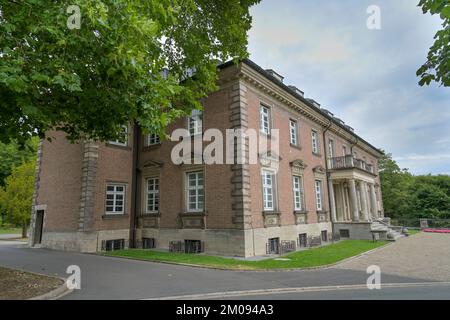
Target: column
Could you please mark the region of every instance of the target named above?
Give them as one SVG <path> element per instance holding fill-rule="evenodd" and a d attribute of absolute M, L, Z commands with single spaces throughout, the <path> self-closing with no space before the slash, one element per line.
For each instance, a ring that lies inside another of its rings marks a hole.
<path fill-rule="evenodd" d="M 357 200 L 356 188 L 355 181 L 354 179 L 349 179 L 349 193 L 351 204 L 351 209 L 353 213 L 353 221 L 357 222 L 358 220 L 359 222 L 359 216 Z"/>
<path fill-rule="evenodd" d="M 328 185 L 330 200 L 330 206 L 332 222 L 336 222 L 337 221 L 336 212 L 336 206 L 334 192 L 333 184 L 332 179 L 328 179 Z"/>
<path fill-rule="evenodd" d="M 367 196 L 366 183 L 362 181 L 359 181 L 359 188 L 360 192 L 361 206 L 362 216 L 364 221 L 368 221 L 369 219 L 368 209 L 367 202 Z"/>
<path fill-rule="evenodd" d="M 375 218 L 379 218 L 378 215 L 378 210 L 377 201 L 376 197 L 375 188 L 373 184 L 371 184 L 369 185 L 370 191 L 370 195 L 372 211 L 372 216 Z"/>

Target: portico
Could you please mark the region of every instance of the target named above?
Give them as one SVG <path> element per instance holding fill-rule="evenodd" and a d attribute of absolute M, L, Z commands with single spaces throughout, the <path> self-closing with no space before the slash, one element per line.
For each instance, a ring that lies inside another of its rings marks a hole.
<path fill-rule="evenodd" d="M 378 193 L 379 193 L 379 186 L 376 180 L 376 175 L 372 173 L 372 169 L 360 160 L 356 159 L 351 156 L 332 158 L 329 174 L 330 209 L 332 218 L 334 223 L 353 222 L 370 222 L 384 217 L 380 209 Z M 342 165 L 338 165 L 342 157 L 344 161 Z M 354 166 L 355 162 L 361 166 Z"/>

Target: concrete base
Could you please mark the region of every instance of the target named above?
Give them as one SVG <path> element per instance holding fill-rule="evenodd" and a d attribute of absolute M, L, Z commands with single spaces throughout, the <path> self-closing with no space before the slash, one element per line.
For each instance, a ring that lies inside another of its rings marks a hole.
<path fill-rule="evenodd" d="M 338 222 L 334 224 L 334 229 L 336 234 L 341 234 L 340 230 L 348 230 L 349 236 L 347 239 L 362 240 L 372 240 L 371 226 L 371 222 Z M 342 235 L 341 237 L 342 239 L 346 239 L 347 238 L 342 238 Z"/>
<path fill-rule="evenodd" d="M 137 230 L 137 240 L 144 238 L 154 238 L 156 241 L 156 247 L 162 249 L 169 249 L 169 241 L 199 240 L 204 242 L 205 248 L 205 253 L 216 255 L 243 257 L 261 256 L 266 254 L 266 245 L 270 238 L 279 238 L 280 241 L 297 241 L 300 233 L 305 233 L 309 236 L 319 237 L 322 231 L 326 231 L 331 234 L 331 222 L 325 222 L 323 223 L 295 225 L 242 230 L 236 229 L 163 229 L 144 228 Z M 129 229 L 121 230 L 108 230 L 88 233 L 84 232 L 44 232 L 42 240 L 41 247 L 59 250 L 85 252 L 96 252 L 102 250 L 102 240 L 125 239 L 127 243 L 129 239 Z"/>
<path fill-rule="evenodd" d="M 124 229 L 120 230 L 109 230 L 93 232 L 44 232 L 42 237 L 41 246 L 43 248 L 56 249 L 54 250 L 72 251 L 90 253 L 96 252 L 101 250 L 102 241 L 105 240 L 122 239 L 129 240 L 129 229 Z"/>

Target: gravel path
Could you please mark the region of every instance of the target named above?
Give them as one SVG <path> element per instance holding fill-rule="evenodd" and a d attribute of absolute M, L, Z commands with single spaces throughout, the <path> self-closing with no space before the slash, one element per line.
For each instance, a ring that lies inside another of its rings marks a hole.
<path fill-rule="evenodd" d="M 409 237 L 400 239 L 388 246 L 380 249 L 374 252 L 342 263 L 336 266 L 336 268 L 354 270 L 365 271 L 368 266 L 372 265 L 376 265 L 380 266 L 382 274 L 395 275 L 434 281 L 450 281 L 450 234 L 440 234 L 424 233 L 422 232 Z"/>

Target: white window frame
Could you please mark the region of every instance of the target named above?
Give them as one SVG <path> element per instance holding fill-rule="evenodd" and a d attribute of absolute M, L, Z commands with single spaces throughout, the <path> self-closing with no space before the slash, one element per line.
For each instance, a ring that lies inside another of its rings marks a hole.
<path fill-rule="evenodd" d="M 126 141 L 122 142 L 119 140 L 113 140 L 109 141 L 109 144 L 120 146 L 128 146 L 128 126 L 124 126 L 122 127 L 124 132 L 125 140 Z"/>
<path fill-rule="evenodd" d="M 188 130 L 190 135 L 193 136 L 198 134 L 202 134 L 203 130 L 203 128 L 202 111 L 197 109 L 193 109 L 191 115 L 188 119 Z"/>
<path fill-rule="evenodd" d="M 298 122 L 295 120 L 291 119 L 289 120 L 290 138 L 290 144 L 296 146 L 298 146 Z"/>
<path fill-rule="evenodd" d="M 319 144 L 318 131 L 314 130 L 311 130 L 311 136 L 312 148 L 312 152 L 315 154 L 319 154 Z"/>
<path fill-rule="evenodd" d="M 262 186 L 263 206 L 263 210 L 266 211 L 275 211 L 276 205 L 276 176 L 274 172 L 269 170 L 262 170 Z"/>
<path fill-rule="evenodd" d="M 159 135 L 152 133 L 147 135 L 146 144 L 148 146 L 159 145 L 160 143 L 160 139 Z"/>
<path fill-rule="evenodd" d="M 150 177 L 146 178 L 145 185 L 146 189 L 145 206 L 146 211 L 145 211 L 147 214 L 158 213 L 160 208 L 160 184 L 159 177 L 153 176 L 155 177 Z M 150 184 L 151 182 L 152 188 L 153 186 L 152 190 L 149 190 Z M 150 199 L 152 199 L 152 204 L 149 203 Z"/>
<path fill-rule="evenodd" d="M 332 139 L 328 139 L 328 150 L 329 154 L 328 156 L 329 158 L 333 158 L 334 156 L 335 147 L 334 140 Z"/>
<path fill-rule="evenodd" d="M 264 134 L 269 135 L 270 133 L 271 125 L 271 121 L 270 108 L 264 105 L 260 105 L 260 132 Z"/>
<path fill-rule="evenodd" d="M 117 183 L 108 183 L 106 184 L 105 203 L 105 214 L 110 215 L 117 215 L 124 214 L 125 212 L 125 204 L 126 186 L 125 184 Z M 123 208 L 121 210 L 117 210 L 118 206 Z M 120 191 L 116 190 L 120 187 L 123 189 Z M 113 190 L 109 190 L 108 191 L 109 187 L 113 187 Z M 112 199 L 108 199 L 108 196 L 112 196 Z M 120 200 L 122 203 L 120 206 L 118 203 Z M 108 210 L 108 207 L 112 207 L 112 210 Z M 118 196 L 121 196 L 122 199 L 118 199 Z M 111 200 L 112 204 L 108 204 Z"/>
<path fill-rule="evenodd" d="M 204 171 L 190 171 L 192 172 L 187 172 L 185 177 L 186 183 L 185 187 L 186 191 L 185 193 L 186 201 L 186 212 L 203 212 L 205 207 L 205 191 L 204 193 L 205 180 Z M 195 185 L 190 185 L 191 180 L 190 180 L 193 175 L 195 178 Z M 194 192 L 193 196 L 195 200 L 191 202 L 191 192 Z M 195 205 L 192 209 L 191 206 L 192 203 Z M 198 184 L 200 180 L 202 184 Z M 199 178 L 201 174 L 201 180 Z"/>
<path fill-rule="evenodd" d="M 316 203 L 316 207 L 317 211 L 322 211 L 323 209 L 323 191 L 322 193 L 323 188 L 322 181 L 320 180 L 315 180 L 315 191 Z"/>
<path fill-rule="evenodd" d="M 344 145 L 343 144 L 342 149 L 343 156 L 346 156 L 347 154 L 347 147 L 348 146 Z"/>
<path fill-rule="evenodd" d="M 304 192 L 303 177 L 300 175 L 293 175 L 292 181 L 293 185 L 294 205 L 294 210 L 297 211 L 303 211 L 305 210 L 304 197 Z"/>

